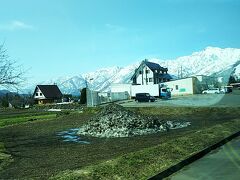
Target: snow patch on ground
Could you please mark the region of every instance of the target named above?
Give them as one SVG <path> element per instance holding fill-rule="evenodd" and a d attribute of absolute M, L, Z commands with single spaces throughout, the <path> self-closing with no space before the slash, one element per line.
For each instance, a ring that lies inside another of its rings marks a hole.
<path fill-rule="evenodd" d="M 71 142 L 83 144 L 90 144 L 90 142 L 84 140 L 78 135 L 77 134 L 78 130 L 79 132 L 79 128 L 72 128 L 74 129 L 70 129 L 66 131 L 58 132 L 57 135 L 58 136 L 62 138 L 64 142 Z"/>

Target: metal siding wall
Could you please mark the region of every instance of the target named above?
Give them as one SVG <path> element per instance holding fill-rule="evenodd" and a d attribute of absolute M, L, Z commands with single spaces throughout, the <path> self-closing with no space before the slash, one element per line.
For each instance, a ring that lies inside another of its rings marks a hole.
<path fill-rule="evenodd" d="M 132 85 L 132 91 L 131 96 L 134 97 L 135 97 L 135 94 L 138 93 L 148 93 L 153 96 L 159 96 L 159 85 L 157 84 L 153 84 L 155 85 Z"/>
<path fill-rule="evenodd" d="M 104 96 L 98 95 L 101 93 L 97 91 L 92 91 L 87 88 L 87 105 L 88 107 L 92 107 L 102 104 L 110 102 L 122 100 L 126 100 L 130 98 L 130 96 L 128 92 L 127 91 L 125 92 L 119 92 L 111 93 L 111 95 L 109 96 Z"/>

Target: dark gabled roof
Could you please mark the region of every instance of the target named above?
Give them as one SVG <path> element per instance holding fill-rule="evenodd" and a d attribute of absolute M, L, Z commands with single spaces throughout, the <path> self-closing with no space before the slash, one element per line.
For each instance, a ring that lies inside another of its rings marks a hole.
<path fill-rule="evenodd" d="M 162 68 L 159 64 L 147 61 L 144 61 L 145 64 L 152 70 L 158 70 Z"/>
<path fill-rule="evenodd" d="M 60 90 L 57 85 L 37 85 L 37 86 L 41 91 L 46 98 L 53 99 L 58 99 L 62 97 L 62 94 Z"/>
<path fill-rule="evenodd" d="M 142 62 L 139 66 L 135 71 L 135 72 L 131 78 L 131 81 L 136 75 L 136 73 L 138 69 L 142 66 L 143 63 L 144 64 L 149 67 L 152 71 L 159 70 L 164 71 L 168 71 L 168 68 L 165 68 L 156 63 L 150 62 L 146 59 L 142 61 Z"/>
<path fill-rule="evenodd" d="M 172 75 L 166 74 L 159 74 L 159 78 L 172 79 L 174 79 L 170 76 Z"/>
<path fill-rule="evenodd" d="M 145 63 L 152 71 L 156 70 L 160 70 L 167 71 L 168 69 L 163 67 L 156 63 L 150 62 L 146 60 L 145 60 L 141 63 Z"/>

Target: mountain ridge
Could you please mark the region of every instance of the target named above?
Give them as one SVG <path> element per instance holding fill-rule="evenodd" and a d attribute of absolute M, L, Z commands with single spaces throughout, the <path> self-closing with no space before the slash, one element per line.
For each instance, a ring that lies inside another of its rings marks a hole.
<path fill-rule="evenodd" d="M 225 48 L 213 47 L 209 46 L 202 50 L 203 51 L 193 52 L 191 55 L 179 57 L 175 59 L 165 60 L 153 58 L 148 60 L 150 61 L 158 63 L 162 66 L 168 68 L 168 73 L 176 77 L 179 77 L 181 71 L 182 77 L 186 77 L 196 75 L 207 75 L 224 76 L 226 81 L 233 72 L 235 76 L 240 78 L 240 49 L 236 48 Z M 107 68 L 103 68 L 96 71 L 83 74 L 76 75 L 69 78 L 61 77 L 46 81 L 38 83 L 39 84 L 51 84 L 56 83 L 59 87 L 63 93 L 77 95 L 82 88 L 86 87 L 86 83 L 92 89 L 98 91 L 109 91 L 111 83 L 130 83 L 130 79 L 134 72 L 135 68 L 137 68 L 141 62 L 140 60 L 139 62 L 129 65 L 125 67 L 120 67 L 116 66 Z M 26 89 L 35 89 L 30 87 Z"/>

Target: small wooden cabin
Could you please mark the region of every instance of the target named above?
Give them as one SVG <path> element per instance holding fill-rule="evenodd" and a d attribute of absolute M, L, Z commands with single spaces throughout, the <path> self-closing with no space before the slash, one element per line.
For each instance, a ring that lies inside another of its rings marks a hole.
<path fill-rule="evenodd" d="M 60 90 L 57 85 L 37 85 L 33 94 L 33 98 L 34 98 L 36 104 L 43 104 L 52 103 L 56 102 L 61 101 L 63 95 L 62 94 Z"/>

